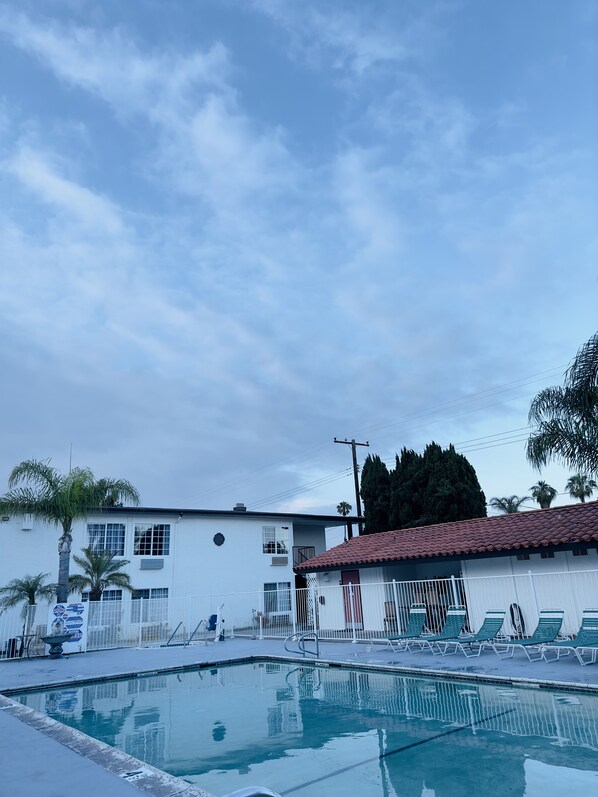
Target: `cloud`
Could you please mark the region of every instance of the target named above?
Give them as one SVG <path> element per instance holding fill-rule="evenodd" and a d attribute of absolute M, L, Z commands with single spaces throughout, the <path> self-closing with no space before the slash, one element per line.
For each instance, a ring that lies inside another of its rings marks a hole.
<path fill-rule="evenodd" d="M 6 166 L 6 170 L 11 173 L 40 199 L 49 204 L 66 212 L 71 219 L 75 219 L 90 232 L 97 235 L 113 237 L 124 235 L 125 229 L 119 211 L 110 200 L 95 194 L 85 187 L 66 179 L 58 174 L 40 152 L 23 146 L 16 155 Z"/>
<path fill-rule="evenodd" d="M 60 25 L 53 22 L 35 23 L 28 17 L 4 6 L 0 8 L 0 30 L 17 46 L 33 55 L 51 68 L 58 78 L 95 94 L 111 105 L 120 115 L 127 117 L 133 114 L 148 115 L 157 121 L 162 121 L 174 114 L 189 113 L 193 107 L 194 92 L 198 87 L 223 88 L 228 70 L 228 60 L 225 48 L 218 42 L 204 52 L 196 51 L 186 56 L 166 49 L 152 54 L 141 52 L 130 35 L 118 28 L 102 31 L 75 25 Z"/>
<path fill-rule="evenodd" d="M 6 39 L 38 66 L 22 81 L 19 116 L 4 103 L 2 170 L 6 210 L 0 225 L 0 283 L 4 310 L 0 326 L 0 366 L 11 383 L 4 468 L 26 456 L 57 456 L 73 440 L 79 461 L 138 482 L 148 503 L 228 504 L 271 496 L 338 471 L 347 464 L 331 437 L 373 432 L 372 451 L 391 456 L 402 444 L 419 446 L 438 434 L 448 440 L 473 422 L 465 416 L 437 425 L 443 403 L 552 365 L 572 338 L 584 340 L 584 318 L 593 317 L 595 284 L 587 281 L 596 250 L 591 154 L 525 128 L 530 111 L 523 102 L 490 96 L 483 109 L 439 80 L 428 60 L 436 36 L 442 36 L 442 12 L 393 11 L 393 3 L 374 15 L 372 5 L 297 5 L 260 2 L 251 6 L 276 25 L 275 47 L 290 58 L 300 104 L 260 89 L 251 61 L 231 36 L 225 48 L 216 35 L 207 47 L 170 46 L 139 17 L 135 29 L 103 24 L 49 21 L 3 9 L 0 21 Z M 324 110 L 305 88 L 318 79 L 332 85 L 338 104 L 330 130 L 321 131 L 315 121 Z M 353 497 L 351 479 L 328 506 L 326 485 L 282 505 L 317 510 Z M 576 260 L 585 288 L 571 291 L 571 260 Z M 492 428 L 522 407 L 492 410 Z M 52 85 L 52 109 L 39 102 L 41 87 Z M 430 411 L 421 421 L 400 421 L 424 408 Z M 309 152 L 301 136 L 305 130 L 315 143 Z M 568 317 L 566 333 L 552 319 Z M 85 134 L 64 132 L 80 124 Z"/>
<path fill-rule="evenodd" d="M 315 66 L 327 65 L 337 72 L 349 71 L 354 77 L 362 77 L 378 66 L 394 66 L 414 57 L 417 52 L 413 36 L 416 27 L 407 15 L 401 31 L 397 34 L 396 26 L 388 24 L 388 9 L 379 8 L 374 18 L 361 3 L 353 4 L 348 3 L 328 9 L 320 3 L 303 3 L 298 6 L 273 0 L 253 0 L 252 5 L 256 10 L 268 17 L 289 36 L 296 54 L 304 60 Z"/>

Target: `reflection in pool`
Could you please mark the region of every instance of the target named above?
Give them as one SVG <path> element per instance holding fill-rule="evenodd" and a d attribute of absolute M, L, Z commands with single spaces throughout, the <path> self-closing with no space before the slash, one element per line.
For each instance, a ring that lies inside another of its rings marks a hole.
<path fill-rule="evenodd" d="M 487 796 L 562 795 L 571 791 L 598 795 L 598 697 L 593 694 L 504 687 L 488 684 L 402 676 L 383 672 L 291 665 L 266 662 L 162 674 L 24 694 L 14 699 L 218 795 L 259 783 L 282 793 L 310 797 L 328 794 L 368 797 L 461 797 L 469 793 Z"/>

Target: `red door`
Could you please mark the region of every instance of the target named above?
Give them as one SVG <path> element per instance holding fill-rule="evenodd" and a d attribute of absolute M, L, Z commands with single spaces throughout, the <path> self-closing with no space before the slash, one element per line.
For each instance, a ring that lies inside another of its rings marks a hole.
<path fill-rule="evenodd" d="M 343 585 L 344 601 L 344 608 L 346 628 L 351 630 L 363 628 L 362 606 L 361 599 L 359 574 L 359 570 L 350 570 L 348 571 L 341 571 L 341 584 Z"/>

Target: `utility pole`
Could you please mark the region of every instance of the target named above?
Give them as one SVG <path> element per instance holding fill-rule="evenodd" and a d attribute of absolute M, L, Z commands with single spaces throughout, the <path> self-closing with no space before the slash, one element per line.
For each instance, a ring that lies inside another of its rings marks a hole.
<path fill-rule="evenodd" d="M 352 450 L 352 455 L 354 478 L 356 502 L 359 534 L 361 535 L 363 531 L 363 526 L 361 506 L 358 473 L 358 469 L 356 451 L 356 445 L 365 446 L 369 447 L 369 442 L 361 443 L 354 440 L 338 440 L 335 436 L 334 443 L 346 444 L 351 446 Z M 349 536 L 351 536 L 351 532 L 349 530 Z"/>

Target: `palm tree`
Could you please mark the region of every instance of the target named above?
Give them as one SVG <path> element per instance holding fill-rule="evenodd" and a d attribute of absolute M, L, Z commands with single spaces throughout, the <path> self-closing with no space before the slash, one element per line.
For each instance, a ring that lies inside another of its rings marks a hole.
<path fill-rule="evenodd" d="M 110 586 L 133 591 L 128 573 L 121 571 L 130 561 L 115 558 L 115 554 L 106 550 L 95 551 L 91 546 L 82 549 L 83 556 L 73 555 L 74 562 L 83 570 L 83 574 L 74 574 L 69 577 L 69 592 L 89 592 L 89 601 L 100 601 L 104 590 Z"/>
<path fill-rule="evenodd" d="M 89 509 L 106 505 L 107 498 L 127 501 L 138 505 L 139 497 L 137 490 L 127 480 L 103 479 L 96 481 L 90 468 L 74 468 L 65 476 L 45 462 L 34 460 L 26 460 L 13 468 L 8 481 L 9 492 L 0 498 L 0 513 L 5 514 L 28 514 L 36 518 L 63 528 L 58 544 L 59 560 L 58 581 L 56 597 L 58 602 L 66 602 L 69 590 L 69 572 L 73 522 L 86 517 Z"/>
<path fill-rule="evenodd" d="M 554 458 L 560 460 L 569 467 L 594 474 L 598 473 L 598 332 L 579 349 L 573 362 L 565 374 L 564 387 L 549 387 L 539 392 L 533 400 L 529 412 L 529 422 L 537 424 L 537 428 L 530 436 L 527 443 L 527 458 L 538 469 Z"/>
<path fill-rule="evenodd" d="M 40 573 L 33 576 L 29 575 L 11 580 L 8 584 L 0 589 L 0 605 L 2 611 L 23 604 L 21 616 L 27 624 L 26 629 L 24 623 L 23 634 L 29 634 L 34 615 L 28 607 L 37 605 L 38 600 L 51 600 L 56 593 L 57 584 L 48 584 L 45 580 L 49 577 L 49 573 Z"/>
<path fill-rule="evenodd" d="M 520 497 L 516 495 L 505 497 L 495 497 L 491 499 L 489 503 L 490 507 L 504 514 L 509 514 L 519 512 L 521 506 L 525 501 L 529 500 L 529 496 Z"/>
<path fill-rule="evenodd" d="M 345 517 L 352 511 L 352 505 L 345 501 L 341 501 L 337 506 L 337 513 Z M 352 524 L 348 522 L 345 528 L 345 541 L 352 538 Z"/>
<path fill-rule="evenodd" d="M 584 504 L 586 498 L 590 498 L 597 486 L 596 481 L 590 478 L 585 474 L 578 473 L 570 477 L 567 482 L 566 487 L 571 497 L 579 500 Z"/>
<path fill-rule="evenodd" d="M 541 509 L 545 509 L 550 508 L 551 503 L 558 494 L 557 490 L 544 481 L 540 480 L 530 488 L 532 498 L 539 503 Z"/>
<path fill-rule="evenodd" d="M 341 501 L 337 506 L 337 513 L 343 516 L 347 516 L 351 512 L 352 508 L 351 504 L 345 501 Z"/>

